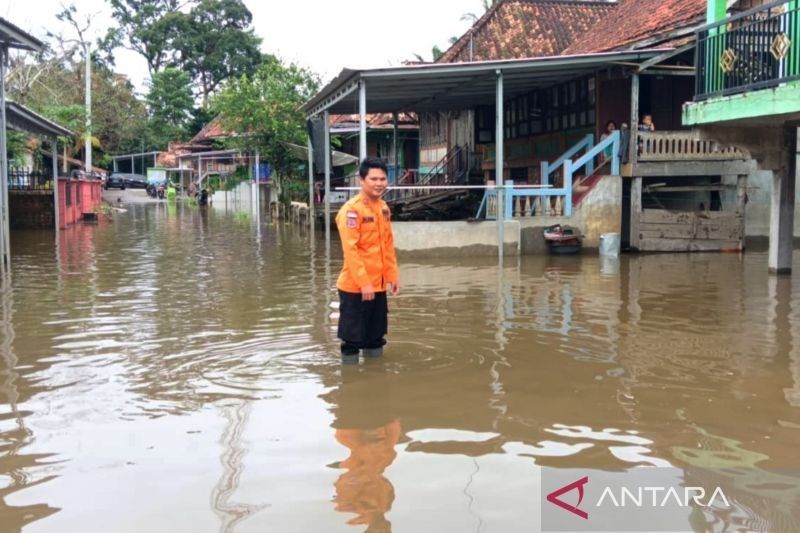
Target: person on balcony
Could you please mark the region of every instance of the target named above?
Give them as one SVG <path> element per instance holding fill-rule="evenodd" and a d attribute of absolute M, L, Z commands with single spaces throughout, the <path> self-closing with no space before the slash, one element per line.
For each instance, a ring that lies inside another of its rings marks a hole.
<path fill-rule="evenodd" d="M 340 299 L 340 315 L 337 336 L 342 340 L 341 353 L 343 363 L 357 363 L 360 349 L 366 357 L 382 356 L 388 325 L 387 290 L 394 297 L 399 293 L 399 277 L 389 207 L 382 198 L 387 186 L 387 166 L 381 159 L 367 158 L 361 164 L 359 170 L 361 191 L 343 205 L 336 216 L 336 220 L 344 255 L 344 263 L 337 283 Z"/>
<path fill-rule="evenodd" d="M 655 131 L 655 126 L 653 120 L 652 115 L 648 114 L 643 115 L 640 123 L 639 124 L 639 132 L 650 132 Z"/>
<path fill-rule="evenodd" d="M 601 142 L 610 136 L 617 130 L 617 126 L 615 121 L 609 120 L 606 125 L 606 129 L 604 133 L 600 136 Z M 613 147 L 609 145 L 609 146 L 604 149 L 603 154 L 603 162 L 607 161 L 611 158 L 613 151 Z"/>

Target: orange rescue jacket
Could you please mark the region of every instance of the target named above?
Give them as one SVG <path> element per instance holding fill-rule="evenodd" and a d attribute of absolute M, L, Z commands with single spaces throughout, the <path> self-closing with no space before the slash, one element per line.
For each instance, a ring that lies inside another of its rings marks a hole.
<path fill-rule="evenodd" d="M 371 284 L 377 292 L 386 291 L 386 283 L 398 283 L 398 270 L 391 224 L 391 215 L 388 205 L 382 200 L 367 203 L 363 195 L 359 193 L 343 205 L 337 214 L 336 221 L 344 253 L 344 264 L 337 282 L 337 288 L 345 292 L 360 293 L 361 288 Z"/>

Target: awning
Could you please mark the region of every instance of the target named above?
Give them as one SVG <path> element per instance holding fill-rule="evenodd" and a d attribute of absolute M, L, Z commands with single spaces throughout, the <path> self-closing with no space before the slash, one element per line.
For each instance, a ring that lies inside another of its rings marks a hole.
<path fill-rule="evenodd" d="M 331 114 L 351 114 L 359 112 L 359 82 L 363 80 L 366 85 L 366 113 L 443 111 L 471 108 L 478 105 L 491 105 L 495 103 L 497 71 L 503 72 L 505 96 L 511 98 L 537 88 L 543 88 L 586 75 L 590 75 L 601 69 L 625 63 L 638 63 L 657 56 L 669 49 L 655 49 L 602 53 L 595 54 L 447 64 L 430 64 L 363 70 L 344 69 L 338 76 L 300 108 L 310 117 L 316 115 L 327 109 Z"/>
<path fill-rule="evenodd" d="M 334 167 L 340 167 L 360 162 L 357 156 L 333 150 L 331 158 L 331 165 Z M 308 160 L 308 151 L 307 147 L 291 143 L 284 143 L 289 147 L 291 154 L 299 159 L 304 160 Z"/>
<path fill-rule="evenodd" d="M 47 136 L 73 136 L 72 132 L 56 123 L 36 113 L 23 105 L 10 101 L 6 101 L 6 118 L 7 126 L 12 129 L 33 134 Z"/>
<path fill-rule="evenodd" d="M 3 18 L 0 18 L 0 43 L 3 47 L 19 49 L 24 49 L 36 52 L 41 52 L 44 48 L 44 43 L 38 39 L 19 28 Z"/>

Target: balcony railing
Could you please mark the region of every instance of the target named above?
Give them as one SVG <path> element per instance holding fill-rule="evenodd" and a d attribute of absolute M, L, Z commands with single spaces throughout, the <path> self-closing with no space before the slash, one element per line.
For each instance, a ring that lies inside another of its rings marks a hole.
<path fill-rule="evenodd" d="M 695 100 L 704 100 L 711 97 L 728 95 L 772 87 L 794 80 L 800 80 L 800 2 L 796 0 L 781 0 L 768 3 L 713 24 L 700 28 L 697 33 L 696 62 L 697 67 Z"/>
<path fill-rule="evenodd" d="M 723 145 L 712 140 L 702 139 L 697 131 L 659 131 L 655 132 L 639 132 L 640 141 L 637 162 L 683 161 L 721 161 L 750 159 L 750 154 L 741 148 L 729 145 Z"/>

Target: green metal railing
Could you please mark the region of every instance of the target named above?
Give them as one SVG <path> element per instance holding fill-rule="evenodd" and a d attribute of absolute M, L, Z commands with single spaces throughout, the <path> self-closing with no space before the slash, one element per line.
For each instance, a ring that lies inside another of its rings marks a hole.
<path fill-rule="evenodd" d="M 696 62 L 697 66 L 695 100 L 700 101 L 711 97 L 728 95 L 772 87 L 791 81 L 800 80 L 800 0 L 781 0 L 769 3 L 703 27 L 697 31 Z"/>

